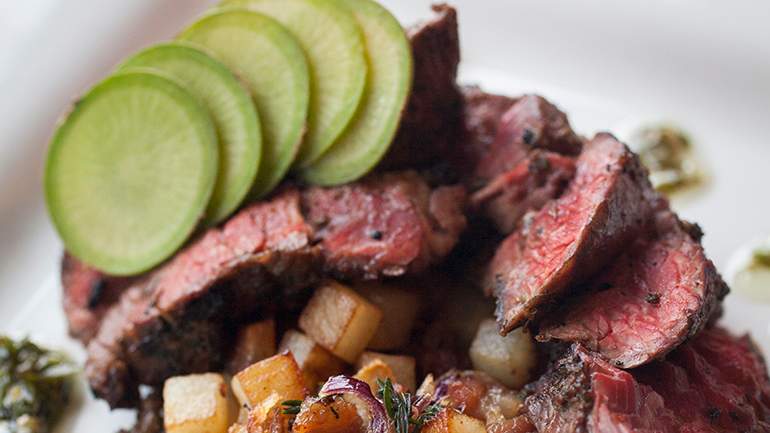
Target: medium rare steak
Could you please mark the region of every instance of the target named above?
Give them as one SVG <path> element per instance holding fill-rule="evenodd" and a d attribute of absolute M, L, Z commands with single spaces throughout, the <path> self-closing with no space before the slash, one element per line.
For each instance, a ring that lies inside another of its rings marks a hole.
<path fill-rule="evenodd" d="M 138 279 L 134 278 L 108 276 L 80 261 L 69 253 L 65 253 L 62 258 L 61 265 L 62 302 L 64 311 L 67 318 L 70 335 L 86 344 L 96 333 L 103 317 L 107 311 L 116 301 L 125 289 Z"/>
<path fill-rule="evenodd" d="M 474 175 L 476 182 L 488 182 L 496 177 L 513 169 L 527 154 L 531 149 L 543 149 L 567 155 L 576 155 L 580 152 L 582 145 L 580 139 L 572 130 L 565 114 L 552 104 L 540 96 L 534 95 L 523 95 L 502 115 L 495 137 L 484 154 L 480 155 L 478 162 L 475 166 Z"/>
<path fill-rule="evenodd" d="M 659 201 L 661 209 L 657 213 L 655 230 L 637 240 L 632 247 L 590 283 L 587 293 L 562 307 L 563 313 L 557 312 L 548 317 L 558 323 L 545 326 L 537 338 L 541 340 L 554 339 L 580 342 L 618 367 L 629 368 L 638 366 L 666 354 L 687 338 L 699 332 L 718 309 L 719 302 L 729 290 L 698 241 L 669 209 L 664 199 Z"/>
<path fill-rule="evenodd" d="M 137 384 L 159 385 L 169 376 L 217 369 L 222 365 L 229 339 L 240 324 L 264 315 L 267 310 L 280 308 L 301 289 L 311 286 L 324 270 L 343 278 L 371 277 L 418 272 L 443 257 L 452 248 L 465 224 L 462 212 L 464 193 L 463 187 L 441 187 L 433 190 L 414 172 L 374 176 L 362 182 L 328 189 L 312 188 L 304 192 L 290 187 L 268 201 L 257 203 L 241 211 L 219 228 L 209 230 L 148 277 L 146 283 L 136 285 L 122 294 L 117 304 L 106 315 L 96 337 L 88 346 L 87 376 L 96 395 L 105 399 L 114 407 L 135 404 Z"/>
<path fill-rule="evenodd" d="M 221 365 L 227 344 L 228 326 L 260 313 L 270 299 L 276 301 L 278 282 L 283 287 L 301 287 L 312 283 L 318 250 L 311 246 L 312 229 L 306 224 L 300 208 L 300 193 L 291 188 L 268 202 L 255 204 L 234 216 L 220 229 L 211 229 L 149 277 L 148 282 L 131 288 L 122 295 L 118 304 L 108 312 L 96 337 L 89 343 L 86 373 L 94 393 L 108 402 L 112 407 L 129 406 L 136 401 L 138 383 L 157 385 L 171 375 L 209 371 Z"/>
<path fill-rule="evenodd" d="M 409 171 L 395 174 L 386 174 L 336 188 L 311 188 L 303 192 L 303 204 L 308 221 L 314 228 L 314 241 L 319 243 L 324 259 L 324 270 L 339 277 L 372 279 L 418 273 L 448 254 L 457 241 L 466 224 L 464 213 L 465 192 L 463 187 L 439 187 L 433 191 L 415 172 Z"/>
<path fill-rule="evenodd" d="M 494 224 L 501 233 L 509 233 L 513 231 L 520 220 L 528 211 L 538 210 L 551 200 L 561 195 L 575 174 L 575 159 L 552 152 L 537 150 L 533 150 L 511 170 L 498 176 L 471 197 L 471 202 L 474 207 L 480 208 L 483 212 Z"/>
<path fill-rule="evenodd" d="M 608 134 L 602 133 L 587 143 L 578 159 L 575 178 L 561 197 L 548 203 L 538 212 L 526 218 L 520 228 L 503 241 L 490 264 L 485 281 L 487 291 L 497 296 L 497 316 L 501 331 L 506 333 L 534 317 L 539 308 L 597 272 L 639 234 L 651 215 L 650 197 L 654 194 L 645 172 L 636 156 L 624 145 Z"/>
<path fill-rule="evenodd" d="M 765 364 L 748 337 L 736 338 L 719 328 L 706 330 L 670 354 L 665 361 L 654 362 L 637 370 L 625 371 L 614 367 L 578 345 L 574 345 L 532 388 L 533 393 L 524 401 L 530 419 L 541 433 L 571 433 L 576 432 L 605 433 L 616 432 L 639 433 L 658 432 L 665 433 L 688 432 L 718 433 L 735 432 L 770 432 L 770 382 Z"/>
<path fill-rule="evenodd" d="M 411 44 L 413 56 L 413 79 L 412 92 L 403 115 L 401 123 L 395 139 L 380 166 L 387 169 L 419 166 L 432 163 L 448 154 L 454 148 L 458 138 L 462 132 L 462 97 L 456 82 L 457 72 L 460 59 L 460 51 L 456 10 L 448 5 L 441 4 L 432 6 L 436 16 L 424 23 L 414 26 L 407 31 Z"/>
<path fill-rule="evenodd" d="M 464 103 L 464 125 L 465 133 L 462 144 L 459 148 L 460 152 L 458 165 L 465 168 L 466 174 L 471 174 L 483 156 L 487 155 L 494 140 L 497 135 L 503 114 L 515 103 L 517 99 L 506 96 L 487 93 L 475 86 L 462 88 Z"/>

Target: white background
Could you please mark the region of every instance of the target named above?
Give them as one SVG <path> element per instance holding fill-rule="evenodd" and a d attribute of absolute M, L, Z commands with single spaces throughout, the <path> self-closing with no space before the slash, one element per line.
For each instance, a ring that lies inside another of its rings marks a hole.
<path fill-rule="evenodd" d="M 677 200 L 675 206 L 685 218 L 699 222 L 704 229 L 706 250 L 722 270 L 735 250 L 752 239 L 770 235 L 770 26 L 770 2 L 679 0 L 626 1 L 526 0 L 456 0 L 460 15 L 464 82 L 478 82 L 490 89 L 512 93 L 541 92 L 567 111 L 577 131 L 587 135 L 604 128 L 622 135 L 641 122 L 661 119 L 675 122 L 693 134 L 700 157 L 711 174 L 711 183 L 699 194 Z M 32 335 L 42 341 L 68 349 L 77 357 L 83 356 L 77 345 L 66 339 L 56 284 L 56 272 L 61 247 L 45 215 L 40 182 L 47 143 L 55 121 L 77 95 L 108 73 L 115 64 L 136 49 L 173 36 L 212 2 L 205 0 L 144 0 L 122 1 L 72 0 L 0 0 L 0 291 L 0 332 Z M 770 307 L 753 304 L 735 293 L 728 298 L 725 322 L 737 330 L 750 329 L 765 350 L 770 352 Z M 85 409 L 65 428 L 80 432 L 110 431 L 131 421 L 126 412 L 108 416 L 105 405 L 88 401 Z M 427 0 L 391 0 L 383 2 L 406 24 L 429 15 Z"/>

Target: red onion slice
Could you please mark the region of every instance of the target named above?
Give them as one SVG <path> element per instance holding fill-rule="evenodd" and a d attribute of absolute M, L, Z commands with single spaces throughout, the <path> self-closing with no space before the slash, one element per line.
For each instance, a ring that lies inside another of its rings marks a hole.
<path fill-rule="evenodd" d="M 321 398 L 335 395 L 339 395 L 346 401 L 356 406 L 357 412 L 367 427 L 367 433 L 393 433 L 392 425 L 381 402 L 374 397 L 368 384 L 362 381 L 343 375 L 330 377 L 318 393 Z"/>

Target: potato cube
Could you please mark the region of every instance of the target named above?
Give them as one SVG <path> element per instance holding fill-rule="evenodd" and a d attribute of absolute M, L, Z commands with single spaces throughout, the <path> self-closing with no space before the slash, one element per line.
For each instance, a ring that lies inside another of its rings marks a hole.
<path fill-rule="evenodd" d="M 361 368 L 375 360 L 380 360 L 390 368 L 394 375 L 394 381 L 400 384 L 412 393 L 415 389 L 416 375 L 415 371 L 416 365 L 415 358 L 410 356 L 396 355 L 391 355 L 375 352 L 366 351 L 360 356 L 356 367 Z"/>
<path fill-rule="evenodd" d="M 408 344 L 419 307 L 419 296 L 414 292 L 390 285 L 378 283 L 368 283 L 356 287 L 362 295 L 381 310 L 383 314 L 383 318 L 375 334 L 366 347 L 376 350 L 394 350 L 402 348 Z"/>
<path fill-rule="evenodd" d="M 248 433 L 246 426 L 237 423 L 232 425 L 231 425 L 227 431 L 227 433 Z"/>
<path fill-rule="evenodd" d="M 376 331 L 382 317 L 381 311 L 375 306 L 350 288 L 336 282 L 330 281 L 318 288 L 300 316 L 299 326 L 308 336 L 340 358 L 353 364 L 369 342 Z"/>
<path fill-rule="evenodd" d="M 461 413 L 451 408 L 445 408 L 433 419 L 423 426 L 421 433 L 486 433 L 486 429 L 484 423 L 479 420 Z"/>
<path fill-rule="evenodd" d="M 222 375 L 214 373 L 172 377 L 165 381 L 163 390 L 164 430 L 169 433 L 226 433 L 230 422 L 230 404 L 228 400 L 228 389 Z"/>
<path fill-rule="evenodd" d="M 531 373 L 537 362 L 536 348 L 531 335 L 523 328 L 515 330 L 504 337 L 499 334 L 496 322 L 490 318 L 480 324 L 475 338 L 470 348 L 470 357 L 475 369 L 485 372 L 505 385 L 518 390 L 525 384 L 529 382 Z"/>
<path fill-rule="evenodd" d="M 265 418 L 273 407 L 287 400 L 302 400 L 306 397 L 307 392 L 301 370 L 290 353 L 283 353 L 258 362 L 243 370 L 234 376 L 232 380 L 233 393 L 241 404 L 250 409 L 250 417 L 254 416 L 259 420 Z"/>
<path fill-rule="evenodd" d="M 368 384 L 372 392 L 376 394 L 379 389 L 378 380 L 384 381 L 386 379 L 390 379 L 392 382 L 397 383 L 393 370 L 380 359 L 373 359 L 368 363 L 361 367 L 354 377 Z"/>
<path fill-rule="evenodd" d="M 320 383 L 324 382 L 331 376 L 343 373 L 346 367 L 345 363 L 302 332 L 294 330 L 289 330 L 284 335 L 279 346 L 281 352 L 288 351 L 292 353 L 304 376 L 307 388 L 314 391 Z"/>
<path fill-rule="evenodd" d="M 227 363 L 227 371 L 234 374 L 254 363 L 262 360 L 276 354 L 276 333 L 274 320 L 269 319 L 245 326 L 239 330 L 235 343 Z"/>

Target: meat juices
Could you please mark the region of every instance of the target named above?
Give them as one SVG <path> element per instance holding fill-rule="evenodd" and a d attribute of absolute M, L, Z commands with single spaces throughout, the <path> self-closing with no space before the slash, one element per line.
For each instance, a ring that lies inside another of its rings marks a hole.
<path fill-rule="evenodd" d="M 651 214 L 651 199 L 653 193 L 644 169 L 635 155 L 624 145 L 608 134 L 602 133 L 586 144 L 578 160 L 575 178 L 561 197 L 546 204 L 541 210 L 527 218 L 518 230 L 503 241 L 489 267 L 485 281 L 486 291 L 496 294 L 498 306 L 496 314 L 502 332 L 508 332 L 534 317 L 540 307 L 568 291 L 576 284 L 593 275 L 613 258 L 642 231 Z"/>
<path fill-rule="evenodd" d="M 550 324 L 541 329 L 539 340 L 555 339 L 577 342 L 600 354 L 613 365 L 624 368 L 634 368 L 664 355 L 701 330 L 718 310 L 721 300 L 728 292 L 727 286 L 719 275 L 713 263 L 707 258 L 699 241 L 669 209 L 665 200 L 661 200 L 654 230 L 636 241 L 631 248 L 589 284 L 585 294 L 567 303 L 562 311 L 556 311 L 548 317 Z"/>

